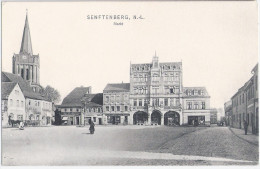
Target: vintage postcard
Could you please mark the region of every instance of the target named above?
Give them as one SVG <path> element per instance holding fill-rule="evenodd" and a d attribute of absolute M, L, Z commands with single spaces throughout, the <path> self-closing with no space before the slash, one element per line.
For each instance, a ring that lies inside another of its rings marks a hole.
<path fill-rule="evenodd" d="M 1 166 L 209 166 L 243 166 L 258 167 L 259 163 L 258 51 L 258 1 L 96 1 L 32 2 L 2 1 L 1 50 Z"/>

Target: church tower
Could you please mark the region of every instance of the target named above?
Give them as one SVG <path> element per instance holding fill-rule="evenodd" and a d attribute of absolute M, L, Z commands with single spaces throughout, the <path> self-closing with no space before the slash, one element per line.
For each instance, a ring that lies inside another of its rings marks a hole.
<path fill-rule="evenodd" d="M 22 39 L 21 46 L 19 54 L 14 54 L 13 57 L 13 74 L 19 75 L 20 76 L 25 80 L 29 82 L 35 91 L 39 91 L 41 89 L 40 82 L 40 66 L 39 53 L 38 55 L 34 55 L 33 53 L 32 46 L 30 31 L 29 27 L 28 16 L 27 12 L 26 11 L 26 16 L 23 34 Z"/>

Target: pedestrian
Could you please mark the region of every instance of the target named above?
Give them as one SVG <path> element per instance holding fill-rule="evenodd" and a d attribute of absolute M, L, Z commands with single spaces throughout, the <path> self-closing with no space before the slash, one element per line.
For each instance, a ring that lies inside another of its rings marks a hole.
<path fill-rule="evenodd" d="M 248 124 L 246 120 L 244 120 L 244 125 L 245 135 L 247 135 Z"/>

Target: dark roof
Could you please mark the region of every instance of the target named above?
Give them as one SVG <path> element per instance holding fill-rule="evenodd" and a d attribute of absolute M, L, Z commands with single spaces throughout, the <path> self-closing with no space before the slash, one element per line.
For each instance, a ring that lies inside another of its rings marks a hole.
<path fill-rule="evenodd" d="M 2 82 L 11 82 L 18 83 L 25 97 L 28 98 L 40 100 L 46 100 L 47 102 L 47 99 L 40 95 L 42 94 L 35 92 L 34 92 L 30 86 L 29 82 L 26 81 L 21 77 L 17 75 L 10 73 L 6 72 L 2 72 L 1 77 L 2 75 Z"/>
<path fill-rule="evenodd" d="M 31 55 L 33 54 L 32 47 L 30 32 L 28 20 L 28 17 L 26 13 L 26 16 L 24 28 L 22 40 L 20 51 L 20 53 L 26 53 Z"/>
<path fill-rule="evenodd" d="M 7 99 L 10 94 L 13 90 L 17 83 L 13 82 L 2 82 L 1 89 L 1 98 L 3 99 Z"/>
<path fill-rule="evenodd" d="M 58 107 L 81 107 L 82 103 L 83 100 L 82 100 L 85 95 L 89 93 L 89 91 L 90 87 L 77 87 L 69 93 L 63 100 L 61 105 Z"/>
<path fill-rule="evenodd" d="M 105 91 L 107 92 L 111 91 L 112 92 L 129 92 L 130 90 L 130 83 L 110 83 L 108 84 L 107 84 L 104 90 L 105 93 Z"/>
<path fill-rule="evenodd" d="M 103 105 L 103 93 L 99 93 L 95 94 L 88 94 L 83 97 L 83 99 L 84 99 L 86 103 L 86 107 L 88 108 L 89 107 L 99 107 Z"/>

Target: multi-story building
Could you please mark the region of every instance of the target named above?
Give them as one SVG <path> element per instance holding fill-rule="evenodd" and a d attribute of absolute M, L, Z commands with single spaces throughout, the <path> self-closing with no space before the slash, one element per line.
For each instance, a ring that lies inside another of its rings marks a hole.
<path fill-rule="evenodd" d="M 6 126 L 11 125 L 11 121 L 9 120 L 18 120 L 23 121 L 25 118 L 26 113 L 25 112 L 25 98 L 21 89 L 18 83 L 12 82 L 2 82 L 2 88 L 1 99 L 2 107 L 1 105 L 2 111 L 1 109 L 2 117 L 2 126 Z"/>
<path fill-rule="evenodd" d="M 27 121 L 27 124 L 34 123 L 32 124 L 39 125 L 50 125 L 51 123 L 51 119 L 54 115 L 54 112 L 52 106 L 52 102 L 48 101 L 46 98 L 42 97 L 40 93 L 33 91 L 33 89 L 30 85 L 28 81 L 24 80 L 22 77 L 11 73 L 3 72 L 2 73 L 2 83 L 18 83 L 25 98 L 25 108 L 24 106 L 25 112 L 25 116 L 23 116 L 23 120 Z M 3 88 L 1 93 L 5 92 Z"/>
<path fill-rule="evenodd" d="M 182 108 L 183 110 L 183 124 L 185 124 L 192 125 L 193 123 L 197 124 L 206 125 L 210 125 L 211 117 L 210 101 L 210 97 L 205 87 L 184 87 L 183 92 L 183 96 L 182 94 L 183 100 Z"/>
<path fill-rule="evenodd" d="M 91 87 L 86 87 L 80 86 L 82 87 L 77 87 L 72 91 L 63 99 L 62 103 L 59 107 L 59 108 L 61 112 L 61 116 L 64 124 L 71 125 L 77 125 L 84 124 L 84 118 L 81 117 L 81 113 L 83 113 L 83 107 L 84 101 L 83 103 L 83 98 L 86 94 L 90 94 L 91 92 Z"/>
<path fill-rule="evenodd" d="M 259 125 L 258 116 L 259 118 L 258 110 L 259 112 L 258 105 L 258 63 L 253 69 L 252 71 L 253 75 L 231 98 L 232 102 L 232 117 L 231 126 L 237 128 L 243 129 L 244 127 L 244 120 L 246 120 L 248 125 L 248 131 L 253 133 L 254 134 L 258 134 L 259 132 Z"/>
<path fill-rule="evenodd" d="M 102 107 L 103 95 L 102 93 L 94 94 L 91 93 L 91 87 L 86 87 L 80 86 L 82 87 L 77 87 L 73 90 L 63 99 L 62 104 L 58 106 L 59 111 L 60 111 L 62 122 L 62 124 L 69 125 L 83 125 L 88 124 L 90 118 L 95 124 L 102 124 L 103 122 L 103 112 Z"/>
<path fill-rule="evenodd" d="M 91 119 L 94 123 L 100 125 L 104 123 L 103 110 L 103 94 L 101 93 L 97 93 L 99 94 L 86 94 L 84 98 L 83 97 L 84 102 L 83 107 L 83 112 L 82 117 L 84 117 L 84 122 L 85 124 L 89 124 L 89 120 Z"/>
<path fill-rule="evenodd" d="M 229 101 L 224 103 L 225 117 L 225 121 L 227 126 L 230 126 L 231 125 L 232 117 L 232 101 L 231 100 Z"/>
<path fill-rule="evenodd" d="M 103 109 L 105 117 L 104 122 L 106 124 L 128 124 L 131 120 L 129 119 L 130 113 L 130 105 L 129 100 L 130 84 L 128 83 L 108 83 L 103 91 Z"/>
<path fill-rule="evenodd" d="M 140 64 L 130 64 L 130 103 L 131 107 L 130 112 L 130 124 L 167 125 L 199 124 L 209 124 L 210 119 L 209 108 L 209 95 L 204 87 L 198 87 L 184 88 L 183 83 L 182 62 L 175 62 L 159 63 L 157 55 L 153 57 L 152 63 Z"/>

